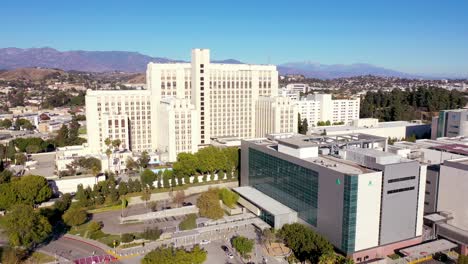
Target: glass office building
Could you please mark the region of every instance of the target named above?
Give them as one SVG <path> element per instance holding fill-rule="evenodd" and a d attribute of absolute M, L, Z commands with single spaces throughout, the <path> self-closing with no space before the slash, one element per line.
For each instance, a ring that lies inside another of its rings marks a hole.
<path fill-rule="evenodd" d="M 299 217 L 313 226 L 317 226 L 317 212 L 318 190 L 318 173 L 312 170 L 254 149 L 249 149 L 249 179 L 250 185 L 287 206 L 297 212 Z"/>

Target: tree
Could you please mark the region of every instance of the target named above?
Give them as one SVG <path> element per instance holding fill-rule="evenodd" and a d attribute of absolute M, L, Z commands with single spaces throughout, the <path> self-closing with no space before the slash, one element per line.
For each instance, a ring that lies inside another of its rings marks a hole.
<path fill-rule="evenodd" d="M 151 199 L 151 192 L 149 188 L 144 188 L 143 192 L 140 198 L 144 201 L 145 201 L 145 206 L 147 206 L 147 202 Z"/>
<path fill-rule="evenodd" d="M 126 169 L 132 171 L 138 167 L 138 163 L 131 157 L 127 157 L 126 162 Z"/>
<path fill-rule="evenodd" d="M 186 216 L 184 220 L 180 222 L 179 227 L 180 230 L 188 230 L 195 229 L 197 226 L 196 221 L 197 217 L 196 214 L 190 214 Z"/>
<path fill-rule="evenodd" d="M 54 208 L 60 212 L 65 212 L 70 206 L 72 201 L 72 197 L 71 194 L 67 193 L 60 198 L 60 199 L 55 201 L 54 206 Z"/>
<path fill-rule="evenodd" d="M 46 218 L 38 213 L 30 206 L 22 204 L 19 204 L 14 206 L 8 214 L 4 218 L 4 227 L 8 234 L 9 242 L 12 247 L 20 247 L 31 248 L 45 240 L 52 231 L 52 227 Z"/>
<path fill-rule="evenodd" d="M 80 139 L 79 138 L 79 131 L 80 125 L 76 119 L 73 119 L 70 124 L 69 127 L 69 134 L 68 139 L 66 143 L 68 145 L 77 145 L 82 143 Z"/>
<path fill-rule="evenodd" d="M 120 146 L 122 143 L 123 142 L 119 139 L 116 139 L 112 141 L 112 145 L 114 149 L 118 150 Z"/>
<path fill-rule="evenodd" d="M 173 198 L 173 203 L 178 207 L 184 202 L 185 198 L 185 194 L 183 190 L 179 190 L 179 192 L 178 190 Z"/>
<path fill-rule="evenodd" d="M 10 128 L 12 125 L 12 121 L 9 119 L 2 119 L 4 120 L 0 120 L 0 127 L 6 129 Z"/>
<path fill-rule="evenodd" d="M 218 190 L 216 189 L 209 189 L 209 190 L 201 194 L 199 198 L 197 200 L 197 207 L 199 208 L 199 212 L 200 216 L 206 217 L 212 219 L 219 219 L 223 217 L 224 213 L 220 205 L 219 201 Z"/>
<path fill-rule="evenodd" d="M 26 204 L 32 206 L 35 204 L 41 203 L 51 198 L 52 194 L 52 191 L 45 178 L 41 176 L 28 175 L 22 177 L 18 180 L 3 184 L 0 185 L 0 209 L 8 209 L 14 205 L 19 204 Z"/>
<path fill-rule="evenodd" d="M 121 181 L 119 184 L 118 188 L 118 192 L 120 196 L 125 195 L 128 193 L 128 186 L 126 182 Z"/>
<path fill-rule="evenodd" d="M 149 169 L 145 169 L 140 175 L 140 180 L 144 187 L 153 187 L 153 183 L 155 180 L 156 176 L 154 172 Z"/>
<path fill-rule="evenodd" d="M 254 243 L 253 240 L 249 240 L 248 238 L 242 236 L 238 236 L 234 238 L 233 238 L 232 242 L 233 246 L 244 258 L 248 256 L 248 254 L 252 252 L 253 247 Z"/>
<path fill-rule="evenodd" d="M 148 240 L 155 240 L 159 239 L 159 238 L 162 233 L 162 231 L 157 227 L 149 228 L 149 227 L 144 230 L 144 231 L 141 235 L 142 238 Z"/>
<path fill-rule="evenodd" d="M 147 152 L 145 151 L 143 151 L 139 159 L 138 158 L 138 163 L 141 168 L 147 168 L 148 164 L 149 164 L 150 158 Z"/>
<path fill-rule="evenodd" d="M 55 140 L 57 144 L 57 146 L 61 147 L 66 146 L 69 141 L 69 130 L 67 126 L 66 125 L 62 125 L 62 127 L 60 128 L 56 137 Z"/>
<path fill-rule="evenodd" d="M 112 153 L 112 150 L 109 148 L 108 148 L 105 153 L 108 159 L 108 171 L 112 170 L 110 168 L 111 163 L 110 158 L 110 157 Z"/>
<path fill-rule="evenodd" d="M 124 233 L 123 235 L 122 233 L 121 240 L 123 243 L 127 243 L 132 242 L 135 238 L 136 237 L 132 234 L 130 233 Z"/>
<path fill-rule="evenodd" d="M 239 198 L 239 195 L 226 188 L 222 188 L 219 192 L 219 196 L 225 205 L 231 208 L 234 208 Z"/>
<path fill-rule="evenodd" d="M 298 115 L 298 133 L 303 134 L 305 135 L 308 131 L 308 125 L 307 118 L 301 119 L 301 115 L 299 113 Z"/>
<path fill-rule="evenodd" d="M 236 147 L 229 147 L 223 149 L 225 157 L 226 157 L 226 168 L 228 168 L 227 173 L 228 171 L 228 179 L 231 178 L 232 178 L 233 172 L 234 172 L 238 169 L 239 165 L 239 149 Z"/>
<path fill-rule="evenodd" d="M 303 225 L 296 223 L 292 224 L 286 224 L 280 229 L 278 233 L 279 237 L 283 238 L 285 243 L 294 253 L 297 258 L 302 261 L 308 260 L 312 263 L 318 263 L 321 255 L 328 254 L 333 254 L 333 246 L 324 238 L 320 235 L 316 233 L 311 229 Z"/>
<path fill-rule="evenodd" d="M 11 182 L 10 181 L 13 176 L 13 173 L 9 170 L 4 170 L 0 172 L 0 184 Z"/>
<path fill-rule="evenodd" d="M 177 157 L 177 161 L 173 164 L 174 173 L 179 174 L 185 176 L 191 176 L 195 174 L 198 163 L 198 161 L 197 156 L 191 153 L 187 153 L 183 152 L 179 153 Z"/>
<path fill-rule="evenodd" d="M 63 214 L 62 218 L 67 225 L 70 226 L 77 226 L 82 224 L 86 222 L 87 218 L 87 214 L 85 209 L 81 207 L 76 206 L 72 206 Z"/>
<path fill-rule="evenodd" d="M 16 154 L 15 155 L 15 164 L 18 165 L 25 165 L 25 164 L 27 160 L 27 156 L 23 153 L 18 153 Z"/>
<path fill-rule="evenodd" d="M 155 263 L 162 264 L 175 264 L 173 263 L 182 264 L 201 264 L 205 262 L 207 257 L 207 253 L 197 245 L 190 250 L 187 250 L 183 248 L 161 247 L 154 250 L 149 253 L 142 259 L 141 264 L 151 264 Z"/>

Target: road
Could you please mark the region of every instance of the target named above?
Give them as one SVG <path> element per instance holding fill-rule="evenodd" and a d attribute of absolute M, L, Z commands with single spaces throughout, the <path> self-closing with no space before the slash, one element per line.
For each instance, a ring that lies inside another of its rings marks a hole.
<path fill-rule="evenodd" d="M 154 227 L 156 226 L 163 230 L 175 231 L 176 227 L 184 218 L 183 216 L 173 218 L 169 217 L 166 219 L 160 219 L 153 221 L 148 221 L 144 223 L 136 224 L 120 224 L 120 216 L 122 212 L 119 210 L 115 211 L 111 211 L 93 214 L 92 219 L 94 221 L 99 221 L 103 223 L 103 232 L 110 234 L 117 234 L 141 232 L 147 227 Z M 143 214 L 151 210 L 143 204 L 136 204 L 128 207 L 123 210 L 123 215 L 126 216 L 134 215 Z M 158 210 L 162 210 L 162 207 L 169 206 L 175 206 L 169 201 L 158 201 Z M 197 199 L 199 195 L 193 195 L 186 197 L 185 201 L 195 204 Z"/>
<path fill-rule="evenodd" d="M 53 241 L 46 245 L 39 248 L 41 250 L 48 253 L 53 256 L 57 256 L 59 263 L 66 263 L 75 260 L 95 255 L 108 255 L 105 251 L 93 245 L 80 241 L 72 239 L 65 237 L 61 237 L 58 239 Z M 112 263 L 118 263 L 117 261 Z"/>

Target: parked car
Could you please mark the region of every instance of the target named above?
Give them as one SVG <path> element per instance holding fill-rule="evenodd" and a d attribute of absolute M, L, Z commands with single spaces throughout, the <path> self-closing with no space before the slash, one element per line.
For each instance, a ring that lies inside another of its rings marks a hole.
<path fill-rule="evenodd" d="M 229 251 L 228 247 L 224 245 L 221 246 L 221 247 L 224 252 L 228 253 Z"/>
<path fill-rule="evenodd" d="M 182 205 L 185 206 L 189 206 L 194 205 L 190 202 L 183 202 Z"/>
<path fill-rule="evenodd" d="M 234 257 L 235 256 L 231 253 L 228 253 L 227 255 L 229 259 L 233 259 Z"/>
<path fill-rule="evenodd" d="M 210 243 L 212 241 L 208 240 L 205 239 L 201 241 L 200 244 L 201 245 L 205 245 Z"/>

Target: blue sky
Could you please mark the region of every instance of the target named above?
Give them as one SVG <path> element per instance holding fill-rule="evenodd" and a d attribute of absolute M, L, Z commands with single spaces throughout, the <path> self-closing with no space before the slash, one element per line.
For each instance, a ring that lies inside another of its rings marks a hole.
<path fill-rule="evenodd" d="M 210 48 L 215 59 L 233 58 L 252 63 L 280 63 L 300 61 L 309 61 L 332 64 L 369 63 L 405 72 L 421 74 L 442 74 L 454 76 L 468 76 L 468 0 L 425 1 L 419 0 L 351 0 L 265 1 L 261 0 L 213 1 L 117 1 L 98 0 L 92 1 L 19 1 L 7 0 L 0 6 L 0 47 L 17 47 L 24 48 L 49 46 L 61 50 L 116 50 L 135 51 L 153 56 L 181 59 L 189 59 L 190 49 L 195 47 Z"/>

